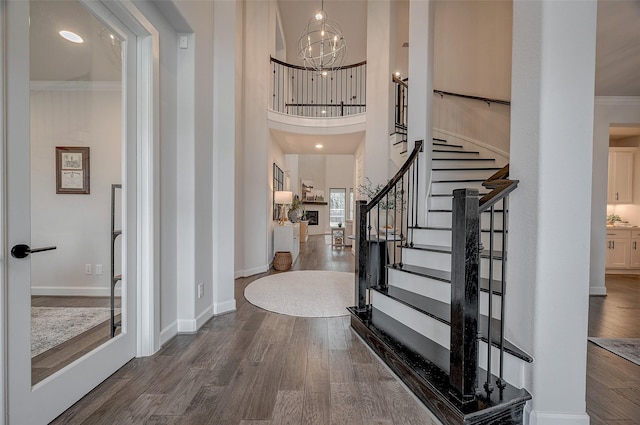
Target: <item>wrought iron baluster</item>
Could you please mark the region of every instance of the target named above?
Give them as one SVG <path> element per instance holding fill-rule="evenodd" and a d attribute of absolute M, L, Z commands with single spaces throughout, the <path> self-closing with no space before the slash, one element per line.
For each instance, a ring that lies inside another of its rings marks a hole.
<path fill-rule="evenodd" d="M 492 328 L 491 324 L 492 320 L 492 305 L 493 307 L 492 298 L 493 291 L 494 267 L 493 261 L 494 257 L 494 237 L 495 233 L 494 224 L 494 218 L 495 210 L 493 204 L 490 209 L 489 249 L 489 287 L 488 310 L 487 333 L 487 342 L 488 346 L 487 351 L 487 378 L 484 387 L 486 392 L 489 393 L 493 391 L 493 387 L 491 383 L 492 335 Z"/>
<path fill-rule="evenodd" d="M 500 365 L 499 378 L 496 385 L 501 389 L 505 389 L 506 385 L 504 379 L 504 344 L 505 340 L 504 335 L 505 311 L 505 291 L 506 261 L 507 249 L 506 240 L 507 236 L 506 232 L 507 228 L 507 213 L 508 195 L 502 201 L 502 247 L 502 260 L 501 264 L 502 268 L 501 283 L 501 290 L 500 333 Z"/>

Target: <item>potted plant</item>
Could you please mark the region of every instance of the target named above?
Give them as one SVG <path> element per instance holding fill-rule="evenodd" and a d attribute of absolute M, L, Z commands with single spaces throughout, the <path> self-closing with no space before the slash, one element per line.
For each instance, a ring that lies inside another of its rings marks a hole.
<path fill-rule="evenodd" d="M 377 217 L 377 208 L 374 208 L 373 212 L 375 216 L 371 220 L 372 223 L 377 223 L 380 233 L 393 232 L 396 219 L 396 214 L 400 213 L 401 215 L 403 208 L 403 200 L 401 190 L 391 190 L 389 194 L 381 199 L 379 203 L 379 209 L 384 210 L 386 217 Z M 383 190 L 386 184 L 378 184 L 374 186 L 370 179 L 366 176 L 364 184 L 357 186 L 358 193 L 366 196 L 368 201 L 370 201 Z"/>
<path fill-rule="evenodd" d="M 607 215 L 607 220 L 606 218 L 607 224 L 608 225 L 612 226 L 616 223 L 614 222 L 622 221 L 621 217 L 619 215 L 613 214 L 609 214 L 611 215 Z"/>
<path fill-rule="evenodd" d="M 289 220 L 293 223 L 299 221 L 301 216 L 300 211 L 301 210 L 303 205 L 302 204 L 298 195 L 295 195 L 293 199 L 289 210 L 288 215 Z"/>

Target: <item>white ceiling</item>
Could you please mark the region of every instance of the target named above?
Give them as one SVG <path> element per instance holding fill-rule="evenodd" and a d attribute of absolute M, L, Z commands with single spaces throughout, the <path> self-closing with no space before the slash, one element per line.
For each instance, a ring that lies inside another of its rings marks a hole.
<path fill-rule="evenodd" d="M 349 134 L 331 135 L 324 135 L 320 136 L 314 135 L 293 134 L 273 129 L 269 129 L 274 140 L 286 154 L 353 154 L 364 137 L 364 131 Z M 323 148 L 318 150 L 315 146 L 317 144 L 322 144 Z"/>

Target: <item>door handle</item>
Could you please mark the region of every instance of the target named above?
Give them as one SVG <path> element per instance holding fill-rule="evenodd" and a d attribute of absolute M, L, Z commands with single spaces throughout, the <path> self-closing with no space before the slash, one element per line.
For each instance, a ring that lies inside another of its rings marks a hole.
<path fill-rule="evenodd" d="M 18 244 L 11 248 L 11 255 L 15 258 L 21 259 L 25 258 L 31 254 L 40 252 L 54 250 L 58 248 L 55 246 L 51 246 L 39 248 L 31 249 L 28 245 L 24 244 Z"/>

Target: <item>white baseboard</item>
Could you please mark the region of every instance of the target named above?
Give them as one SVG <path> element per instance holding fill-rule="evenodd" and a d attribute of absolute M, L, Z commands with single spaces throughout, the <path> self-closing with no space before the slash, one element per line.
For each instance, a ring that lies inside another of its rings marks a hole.
<path fill-rule="evenodd" d="M 196 319 L 178 319 L 177 322 L 177 332 L 180 333 L 195 333 L 197 330 L 197 326 Z"/>
<path fill-rule="evenodd" d="M 530 402 L 525 408 L 525 424 L 532 425 L 589 425 L 590 421 L 590 418 L 586 412 L 581 414 L 571 413 L 548 413 L 536 411 L 529 411 Z"/>
<path fill-rule="evenodd" d="M 271 265 L 272 264 L 268 264 L 268 265 L 261 266 L 250 269 L 244 270 L 238 270 L 234 272 L 234 279 L 245 277 L 248 277 L 256 274 L 263 273 L 269 270 Z"/>
<path fill-rule="evenodd" d="M 40 296 L 76 296 L 99 297 L 110 297 L 110 289 L 103 287 L 77 287 L 53 286 L 49 287 L 41 286 L 33 286 L 31 289 L 31 295 Z M 121 292 L 119 286 L 115 291 L 115 295 L 119 297 Z"/>
<path fill-rule="evenodd" d="M 164 345 L 172 338 L 178 333 L 178 328 L 177 321 L 174 321 L 169 325 L 162 330 L 160 334 L 160 344 L 161 348 Z"/>
<path fill-rule="evenodd" d="M 602 286 L 603 287 L 590 287 L 589 290 L 589 295 L 594 296 L 606 296 L 607 294 L 607 292 L 606 287 Z"/>
<path fill-rule="evenodd" d="M 206 323 L 214 314 L 214 306 L 210 306 L 204 310 L 196 319 L 196 331 Z"/>
<path fill-rule="evenodd" d="M 235 298 L 231 300 L 226 301 L 219 303 L 214 303 L 213 308 L 213 315 L 215 316 L 230 312 L 236 310 L 236 303 Z"/>

